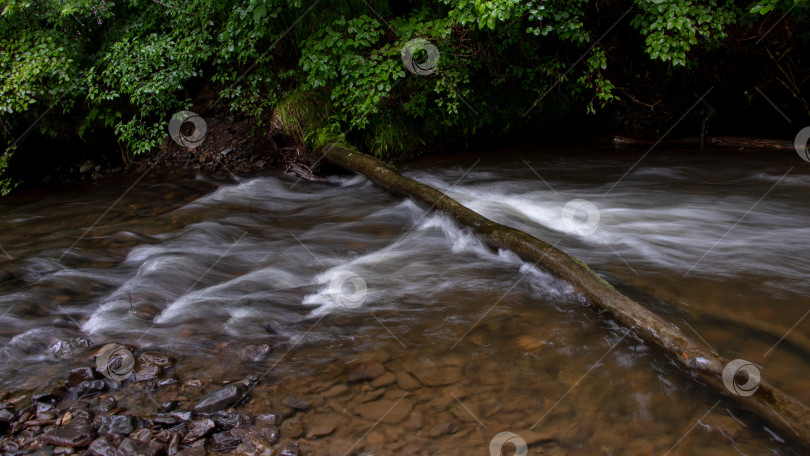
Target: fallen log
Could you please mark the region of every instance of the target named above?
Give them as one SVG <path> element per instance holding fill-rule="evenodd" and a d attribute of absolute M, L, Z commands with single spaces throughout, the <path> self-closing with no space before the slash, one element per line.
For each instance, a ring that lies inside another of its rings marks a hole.
<path fill-rule="evenodd" d="M 793 142 L 781 140 L 718 136 L 694 137 L 658 141 L 625 137 L 621 136 L 615 136 L 612 143 L 616 146 L 643 147 L 650 147 L 657 145 L 668 147 L 700 148 L 705 147 L 721 148 L 741 150 L 776 150 L 795 151 L 795 146 Z"/>
<path fill-rule="evenodd" d="M 686 335 L 677 327 L 618 291 L 581 261 L 524 232 L 492 221 L 457 202 L 438 190 L 399 174 L 393 167 L 361 152 L 330 144 L 322 148 L 322 154 L 327 161 L 364 176 L 377 185 L 398 196 L 412 198 L 451 215 L 458 223 L 471 228 L 492 247 L 512 250 L 524 260 L 542 267 L 569 283 L 579 292 L 586 296 L 595 307 L 607 312 L 610 316 L 646 341 L 659 347 L 683 368 L 723 393 L 728 394 L 722 379 L 724 369 L 729 361 Z M 732 398 L 763 419 L 787 438 L 800 444 L 810 451 L 810 408 L 763 379 L 754 394 L 749 396 L 730 394 Z"/>

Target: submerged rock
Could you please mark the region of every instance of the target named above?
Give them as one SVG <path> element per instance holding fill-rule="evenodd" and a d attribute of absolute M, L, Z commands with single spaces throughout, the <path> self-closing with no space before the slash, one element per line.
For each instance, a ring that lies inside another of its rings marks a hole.
<path fill-rule="evenodd" d="M 61 359 L 72 357 L 79 349 L 89 348 L 92 345 L 89 339 L 79 337 L 58 341 L 51 346 L 51 352 L 56 358 Z"/>
<path fill-rule="evenodd" d="M 241 348 L 238 353 L 239 358 L 248 362 L 259 363 L 265 360 L 272 349 L 272 346 L 268 344 L 250 344 L 252 345 L 247 345 Z"/>
<path fill-rule="evenodd" d="M 348 381 L 351 382 L 365 380 L 370 380 L 380 376 L 386 372 L 385 366 L 378 362 L 373 362 L 369 363 L 366 363 L 356 367 L 348 375 Z"/>
<path fill-rule="evenodd" d="M 282 404 L 294 409 L 301 410 L 305 410 L 309 408 L 311 404 L 307 401 L 296 397 L 287 397 L 282 400 Z"/>
<path fill-rule="evenodd" d="M 194 407 L 194 412 L 207 414 L 216 412 L 222 410 L 235 404 L 241 400 L 245 396 L 249 389 L 255 381 L 253 378 L 248 378 L 225 386 L 213 391 L 202 398 Z"/>
<path fill-rule="evenodd" d="M 76 386 L 83 382 L 90 381 L 96 379 L 95 375 L 94 370 L 88 367 L 81 367 L 71 370 L 69 373 L 67 385 L 70 387 Z"/>

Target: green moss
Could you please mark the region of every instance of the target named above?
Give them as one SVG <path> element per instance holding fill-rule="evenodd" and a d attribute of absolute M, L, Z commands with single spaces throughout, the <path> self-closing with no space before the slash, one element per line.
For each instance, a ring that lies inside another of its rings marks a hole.
<path fill-rule="evenodd" d="M 307 91 L 298 89 L 286 93 L 282 99 L 274 108 L 273 123 L 272 127 L 275 132 L 281 133 L 303 142 L 307 136 L 324 127 L 328 121 L 330 103 L 319 93 L 315 91 Z"/>
<path fill-rule="evenodd" d="M 367 149 L 376 157 L 380 159 L 388 159 L 403 156 L 411 155 L 421 148 L 425 146 L 425 142 L 413 126 L 398 119 L 387 118 L 382 121 L 373 125 L 370 129 L 364 142 Z"/>

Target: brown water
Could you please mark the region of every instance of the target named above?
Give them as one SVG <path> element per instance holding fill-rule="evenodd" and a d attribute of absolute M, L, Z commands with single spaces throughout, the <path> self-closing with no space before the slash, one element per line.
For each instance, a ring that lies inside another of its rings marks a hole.
<path fill-rule="evenodd" d="M 224 181 L 208 179 L 145 179 L 116 203 L 131 182 L 110 183 L 71 192 L 22 196 L 2 203 L 0 245 L 4 250 L 0 288 L 0 380 L 6 391 L 36 390 L 90 360 L 100 346 L 113 341 L 175 354 L 179 362 L 172 374 L 181 380 L 212 379 L 211 385 L 170 387 L 148 393 L 130 389 L 118 402 L 138 413 L 153 413 L 157 402 L 176 398 L 189 405 L 219 383 L 254 374 L 262 379 L 240 411 L 292 413 L 280 400 L 293 395 L 313 403 L 308 410 L 296 413 L 281 433 L 293 438 L 300 431 L 303 454 L 488 454 L 491 440 L 502 431 L 514 432 L 528 443 L 528 454 L 621 455 L 786 455 L 803 453 L 725 396 L 703 386 L 662 354 L 587 305 L 569 286 L 507 252 L 495 252 L 442 215 L 387 194 L 359 177 L 336 177 L 325 183 L 299 182 L 279 171 L 262 176 Z M 810 166 L 793 156 L 749 157 L 662 152 L 646 157 L 625 178 L 621 177 L 645 151 L 619 153 L 608 150 L 514 150 L 426 159 L 402 168 L 406 175 L 440 188 L 464 204 L 500 222 L 523 229 L 581 258 L 609 281 L 730 359 L 743 358 L 755 364 L 764 378 L 810 405 L 810 361 L 801 344 L 808 339 L 810 251 Z M 270 343 L 276 348 L 263 363 L 244 362 L 239 355 L 247 344 Z M 93 346 L 60 359 L 52 349 L 59 340 L 88 338 Z M 386 368 L 374 381 L 347 382 L 347 375 L 359 366 L 377 362 Z"/>

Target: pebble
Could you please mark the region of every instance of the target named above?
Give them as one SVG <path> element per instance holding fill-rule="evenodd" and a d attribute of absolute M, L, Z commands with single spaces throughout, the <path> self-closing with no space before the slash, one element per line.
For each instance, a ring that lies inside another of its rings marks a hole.
<path fill-rule="evenodd" d="M 395 373 L 396 381 L 399 388 L 406 390 L 414 390 L 419 388 L 422 386 L 420 382 L 404 370 L 400 370 Z"/>
<path fill-rule="evenodd" d="M 95 376 L 94 372 L 91 368 L 87 367 L 82 367 L 71 370 L 69 373 L 67 385 L 70 387 L 73 387 L 83 382 L 88 381 L 94 380 Z"/>
<path fill-rule="evenodd" d="M 8 423 L 14 421 L 15 414 L 7 409 L 2 409 L 4 410 L 0 410 L 0 422 L 4 423 Z"/>
<path fill-rule="evenodd" d="M 307 427 L 307 431 L 306 435 L 307 439 L 311 439 L 328 435 L 332 433 L 337 427 L 338 423 L 342 420 L 341 416 L 333 414 L 326 415 L 320 414 L 312 418 Z"/>
<path fill-rule="evenodd" d="M 137 364 L 151 365 L 160 367 L 165 368 L 173 366 L 175 363 L 175 359 L 171 356 L 166 354 L 154 352 L 144 352 L 139 355 L 136 359 Z"/>
<path fill-rule="evenodd" d="M 283 444 L 280 448 L 278 452 L 278 456 L 298 456 L 299 452 L 299 446 L 297 440 L 292 442 L 288 442 Z"/>
<path fill-rule="evenodd" d="M 402 399 L 398 402 L 390 399 L 383 399 L 375 401 L 360 404 L 355 408 L 354 413 L 364 418 L 374 421 L 380 420 L 385 423 L 390 424 L 395 424 L 399 423 L 405 419 L 411 411 L 413 407 L 410 401 L 406 399 Z"/>
<path fill-rule="evenodd" d="M 115 408 L 116 404 L 116 399 L 109 395 L 102 394 L 99 398 L 98 409 L 102 412 L 107 412 Z"/>
<path fill-rule="evenodd" d="M 206 456 L 207 453 L 204 447 L 201 446 L 197 447 L 193 447 L 185 449 L 175 454 L 175 456 Z"/>
<path fill-rule="evenodd" d="M 252 426 L 249 428 L 238 428 L 231 431 L 233 435 L 240 439 L 242 443 L 236 448 L 236 455 L 240 455 L 274 456 L 276 452 L 272 445 L 277 441 L 279 433 L 279 428 L 275 426 Z"/>
<path fill-rule="evenodd" d="M 215 427 L 215 423 L 210 419 L 204 418 L 200 418 L 189 423 L 188 428 L 188 432 L 182 440 L 182 443 L 187 444 L 195 441 L 208 435 Z"/>
<path fill-rule="evenodd" d="M 75 395 L 79 398 L 97 394 L 99 394 L 107 389 L 107 385 L 105 381 L 101 380 L 92 380 L 90 381 L 84 381 L 80 383 L 73 388 L 72 389 Z"/>
<path fill-rule="evenodd" d="M 393 373 L 389 372 L 385 372 L 384 374 L 376 378 L 371 382 L 371 386 L 375 388 L 388 385 L 396 382 L 396 377 Z"/>
<path fill-rule="evenodd" d="M 297 438 L 301 436 L 304 431 L 303 424 L 300 419 L 296 417 L 296 418 L 285 419 L 281 426 L 281 432 L 285 437 L 292 438 Z"/>
<path fill-rule="evenodd" d="M 226 408 L 235 404 L 244 397 L 248 390 L 248 384 L 244 381 L 240 381 L 225 386 L 211 392 L 204 396 L 194 407 L 194 411 L 198 413 L 212 413 Z"/>
<path fill-rule="evenodd" d="M 311 404 L 305 400 L 299 398 L 293 397 L 287 397 L 282 400 L 282 404 L 294 409 L 301 410 L 305 410 L 309 408 Z"/>
<path fill-rule="evenodd" d="M 143 428 L 135 431 L 129 435 L 129 438 L 140 441 L 148 443 L 152 438 L 152 431 L 149 429 Z"/>
<path fill-rule="evenodd" d="M 85 453 L 85 456 L 117 456 L 117 449 L 123 439 L 119 436 L 114 434 L 109 434 L 96 439 L 90 445 L 88 449 Z"/>
<path fill-rule="evenodd" d="M 168 401 L 161 404 L 161 408 L 164 410 L 168 411 L 172 411 L 176 409 L 180 404 L 180 402 L 175 400 L 171 401 Z"/>
<path fill-rule="evenodd" d="M 341 383 L 333 386 L 328 389 L 321 394 L 325 398 L 329 398 L 337 396 L 346 393 L 350 389 L 346 385 Z"/>
<path fill-rule="evenodd" d="M 240 439 L 232 434 L 230 431 L 222 431 L 224 432 L 219 432 L 212 435 L 210 441 L 211 449 L 217 452 L 223 452 L 231 450 L 237 447 L 240 443 Z"/>
<path fill-rule="evenodd" d="M 241 348 L 238 353 L 239 358 L 247 362 L 258 363 L 264 361 L 272 349 L 272 346 L 268 344 L 250 344 L 252 345 L 247 345 Z"/>
<path fill-rule="evenodd" d="M 158 456 L 165 453 L 162 445 L 156 442 L 143 442 L 135 439 L 125 438 L 118 447 L 118 456 Z"/>
<path fill-rule="evenodd" d="M 281 420 L 280 416 L 276 414 L 261 414 L 255 417 L 255 423 L 258 425 L 277 425 Z"/>
<path fill-rule="evenodd" d="M 156 365 L 148 364 L 142 364 L 138 366 L 134 372 L 132 377 L 135 382 L 141 382 L 153 380 L 157 379 L 162 372 L 161 367 Z"/>
<path fill-rule="evenodd" d="M 248 415 L 237 413 L 231 413 L 220 411 L 213 415 L 212 418 L 218 428 L 225 430 L 228 430 L 232 428 L 247 426 L 251 424 L 251 419 Z"/>
<path fill-rule="evenodd" d="M 80 447 L 89 445 L 93 440 L 95 433 L 92 427 L 87 421 L 73 420 L 68 425 L 54 428 L 45 433 L 42 437 L 42 442 L 57 446 Z"/>
<path fill-rule="evenodd" d="M 192 417 L 192 412 L 188 411 L 174 411 L 169 414 L 169 415 L 183 422 L 190 421 Z"/>
<path fill-rule="evenodd" d="M 135 431 L 139 426 L 138 420 L 136 417 L 129 415 L 109 415 L 100 417 L 98 431 L 99 435 L 110 434 L 128 435 Z"/>
<path fill-rule="evenodd" d="M 347 378 L 349 382 L 374 379 L 386 372 L 385 366 L 378 362 L 373 362 L 367 363 L 358 366 L 351 371 L 350 371 Z"/>
<path fill-rule="evenodd" d="M 63 359 L 71 357 L 79 350 L 84 348 L 88 348 L 92 345 L 89 339 L 78 337 L 59 341 L 51 346 L 51 352 L 57 359 Z"/>

